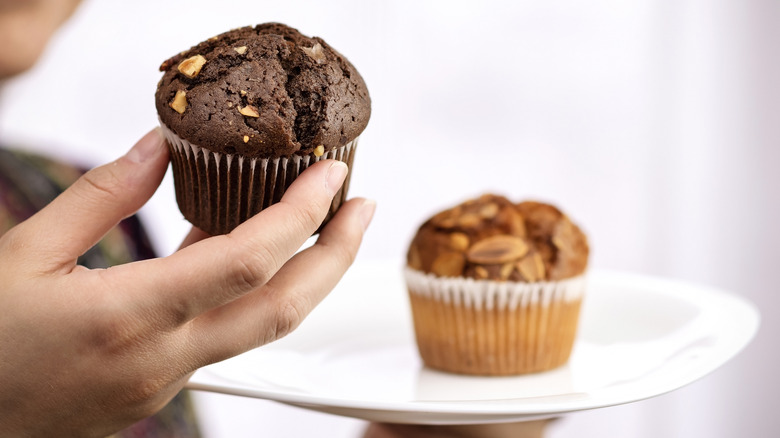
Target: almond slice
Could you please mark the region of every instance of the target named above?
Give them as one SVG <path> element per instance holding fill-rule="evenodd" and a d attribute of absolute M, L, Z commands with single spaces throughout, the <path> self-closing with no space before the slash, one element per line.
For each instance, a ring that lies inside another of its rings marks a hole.
<path fill-rule="evenodd" d="M 444 252 L 437 257 L 432 263 L 431 270 L 436 275 L 444 277 L 454 277 L 459 276 L 462 274 L 466 259 L 463 254 L 455 252 Z"/>
<path fill-rule="evenodd" d="M 479 264 L 501 264 L 517 260 L 525 255 L 529 249 L 528 245 L 521 238 L 505 235 L 497 235 L 478 241 L 472 245 L 467 254 L 468 261 Z"/>
<path fill-rule="evenodd" d="M 325 61 L 326 57 L 324 53 L 323 48 L 320 43 L 315 43 L 312 48 L 301 47 L 302 50 L 319 64 Z"/>
<path fill-rule="evenodd" d="M 206 62 L 206 58 L 201 55 L 196 55 L 182 61 L 178 66 L 178 71 L 188 78 L 193 78 L 198 75 L 202 68 Z"/>
<path fill-rule="evenodd" d="M 470 242 L 469 237 L 464 233 L 459 232 L 455 232 L 450 235 L 450 248 L 451 248 L 457 251 L 464 251 L 464 252 L 468 249 Z"/>
<path fill-rule="evenodd" d="M 173 109 L 180 114 L 182 114 L 185 112 L 187 105 L 186 92 L 182 90 L 176 91 L 173 101 L 168 105 Z"/>
<path fill-rule="evenodd" d="M 244 107 L 239 107 L 239 113 L 240 113 L 245 116 L 250 117 L 259 118 L 259 113 L 257 108 L 251 105 L 248 105 Z"/>

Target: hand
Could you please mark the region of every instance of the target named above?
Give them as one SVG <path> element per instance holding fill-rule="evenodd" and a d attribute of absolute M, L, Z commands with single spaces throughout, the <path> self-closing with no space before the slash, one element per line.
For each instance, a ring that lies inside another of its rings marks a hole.
<path fill-rule="evenodd" d="M 542 438 L 547 424 L 552 420 L 536 420 L 526 422 L 466 425 L 411 425 L 384 423 L 371 423 L 362 438 Z"/>
<path fill-rule="evenodd" d="M 105 436 L 161 409 L 182 387 L 194 370 L 278 339 L 295 328 L 314 306 L 333 288 L 353 260 L 375 207 L 373 202 L 358 198 L 345 203 L 321 233 L 315 245 L 292 256 L 318 227 L 347 172 L 345 164 L 329 160 L 310 167 L 290 187 L 281 202 L 261 212 L 228 235 L 208 237 L 196 229 L 185 240 L 184 248 L 169 257 L 137 262 L 101 270 L 89 270 L 76 264 L 76 259 L 123 218 L 133 213 L 147 201 L 162 179 L 169 158 L 161 136 L 154 130 L 119 160 L 90 171 L 42 211 L 0 237 L 0 436 Z"/>

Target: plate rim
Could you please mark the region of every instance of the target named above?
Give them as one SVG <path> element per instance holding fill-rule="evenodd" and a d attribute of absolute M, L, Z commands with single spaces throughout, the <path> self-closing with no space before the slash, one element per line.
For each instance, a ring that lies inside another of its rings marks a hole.
<path fill-rule="evenodd" d="M 703 366 L 698 367 L 693 377 L 687 375 L 651 391 L 641 391 L 630 397 L 613 394 L 614 390 L 604 389 L 580 393 L 558 394 L 546 396 L 514 398 L 497 400 L 476 400 L 456 401 L 434 400 L 384 401 L 344 398 L 286 391 L 270 388 L 260 388 L 255 385 L 242 385 L 222 377 L 218 373 L 211 371 L 209 367 L 217 367 L 220 363 L 209 365 L 197 371 L 186 384 L 186 388 L 269 400 L 309 409 L 370 420 L 377 412 L 400 417 L 416 414 L 431 417 L 422 421 L 418 418 L 415 423 L 433 423 L 454 415 L 485 416 L 507 421 L 528 417 L 551 416 L 579 411 L 602 408 L 641 401 L 668 393 L 693 383 L 708 375 L 739 354 L 754 338 L 760 326 L 760 314 L 756 306 L 745 297 L 722 289 L 681 280 L 623 271 L 603 270 L 593 270 L 587 274 L 589 281 L 610 283 L 619 285 L 627 282 L 635 287 L 641 283 L 642 288 L 657 293 L 662 289 L 676 290 L 682 288 L 686 291 L 685 301 L 698 304 L 700 308 L 730 306 L 737 330 L 720 340 L 727 345 L 716 350 Z M 390 269 L 387 262 L 358 263 L 350 269 L 355 271 L 376 269 L 385 270 Z M 563 401 L 573 394 L 582 394 L 574 401 Z M 397 275 L 401 276 L 401 265 L 398 265 Z M 530 400 L 538 401 L 534 403 L 522 403 Z M 470 422 L 468 417 L 459 422 Z"/>

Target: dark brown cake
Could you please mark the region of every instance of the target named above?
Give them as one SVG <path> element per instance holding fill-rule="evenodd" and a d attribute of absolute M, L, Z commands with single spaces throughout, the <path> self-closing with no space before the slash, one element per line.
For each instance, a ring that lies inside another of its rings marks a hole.
<path fill-rule="evenodd" d="M 310 165 L 322 159 L 337 159 L 352 166 L 358 137 L 367 125 L 370 114 L 370 99 L 363 79 L 350 62 L 320 38 L 310 38 L 283 24 L 270 23 L 228 31 L 201 43 L 165 61 L 160 68 L 164 73 L 156 92 L 156 105 L 163 132 L 169 143 L 178 206 L 185 217 L 194 225 L 211 234 L 227 233 L 258 212 L 279 201 L 289 185 Z M 349 176 L 335 197 L 325 223 L 345 200 L 350 180 Z"/>
<path fill-rule="evenodd" d="M 310 38 L 283 24 L 269 23 L 229 31 L 201 43 L 165 61 L 159 69 L 164 72 L 156 93 L 156 105 L 161 121 L 181 138 L 212 151 L 254 157 L 277 157 L 311 153 L 321 145 L 325 151 L 344 145 L 358 136 L 367 125 L 370 115 L 370 99 L 364 80 L 350 62 L 319 37 Z"/>

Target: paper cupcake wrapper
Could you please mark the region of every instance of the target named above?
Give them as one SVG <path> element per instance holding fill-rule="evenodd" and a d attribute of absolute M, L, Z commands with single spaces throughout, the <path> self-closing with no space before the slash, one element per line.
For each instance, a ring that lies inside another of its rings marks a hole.
<path fill-rule="evenodd" d="M 564 301 L 569 302 L 581 299 L 584 293 L 586 284 L 585 276 L 580 276 L 560 281 L 527 283 L 517 282 L 479 280 L 468 278 L 439 277 L 432 274 L 428 274 L 406 267 L 404 272 L 406 283 L 410 291 L 449 304 L 462 305 L 468 308 L 492 310 L 493 308 L 510 310 L 538 303 L 545 305 L 558 301 Z"/>
<path fill-rule="evenodd" d="M 193 144 L 181 138 L 161 122 L 161 128 L 170 148 L 173 174 L 177 202 L 182 213 L 192 224 L 212 235 L 228 233 L 241 223 L 273 204 L 280 201 L 285 191 L 306 168 L 321 160 L 332 159 L 342 161 L 352 168 L 358 138 L 341 147 L 330 150 L 318 157 L 313 154 L 273 158 L 249 158 L 234 154 L 223 154 L 211 151 Z M 327 223 L 346 199 L 350 180 L 351 171 L 333 200 L 323 225 Z"/>
<path fill-rule="evenodd" d="M 418 350 L 426 366 L 440 370 L 457 373 L 479 375 L 512 375 L 543 371 L 555 368 L 567 362 L 574 343 L 586 281 L 584 276 L 556 282 L 521 283 L 438 277 L 406 267 L 405 277 L 409 293 Z"/>

